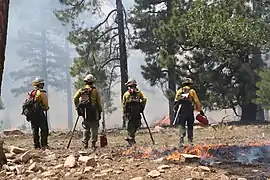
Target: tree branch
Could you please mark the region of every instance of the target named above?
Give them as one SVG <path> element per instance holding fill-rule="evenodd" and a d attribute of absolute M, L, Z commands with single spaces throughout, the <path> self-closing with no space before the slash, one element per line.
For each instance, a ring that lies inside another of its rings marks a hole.
<path fill-rule="evenodd" d="M 118 29 L 116 28 L 118 27 L 115 27 L 111 28 L 102 33 L 99 37 L 95 39 L 97 41 L 103 37 L 105 35 L 111 31 Z"/>
<path fill-rule="evenodd" d="M 241 117 L 236 111 L 236 109 L 233 102 L 231 100 L 230 102 L 232 110 L 233 108 L 234 113 L 237 117 Z"/>
<path fill-rule="evenodd" d="M 115 35 L 111 37 L 110 41 L 109 50 L 109 54 L 107 58 L 110 58 L 111 54 L 115 51 L 112 50 L 112 47 L 113 39 L 119 35 L 117 34 L 115 34 Z"/>
<path fill-rule="evenodd" d="M 114 58 L 112 58 L 106 61 L 100 66 L 99 71 L 104 68 L 107 64 L 113 61 L 119 60 L 120 62 L 120 58 L 118 57 Z"/>
<path fill-rule="evenodd" d="M 91 30 L 94 31 L 96 30 L 102 25 L 106 22 L 112 13 L 117 11 L 117 9 L 113 9 L 107 16 L 104 21 L 100 23 Z"/>

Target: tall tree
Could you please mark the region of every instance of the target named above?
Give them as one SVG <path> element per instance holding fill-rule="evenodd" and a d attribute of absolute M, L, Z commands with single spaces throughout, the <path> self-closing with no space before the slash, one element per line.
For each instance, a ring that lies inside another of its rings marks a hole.
<path fill-rule="evenodd" d="M 181 54 L 189 50 L 184 48 L 184 46 L 176 46 L 176 39 L 172 36 L 167 36 L 167 39 L 162 39 L 160 34 L 155 33 L 155 29 L 159 28 L 163 23 L 170 22 L 173 14 L 173 0 L 166 0 L 162 1 L 158 0 L 137 0 L 135 6 L 131 12 L 131 16 L 130 21 L 133 25 L 135 30 L 135 36 L 134 38 L 135 42 L 134 49 L 140 49 L 146 56 L 146 65 L 142 65 L 142 74 L 145 79 L 149 81 L 151 86 L 158 85 L 161 89 L 169 101 L 169 115 L 172 125 L 173 119 L 173 106 L 174 96 L 176 89 L 177 82 L 181 80 L 176 76 L 177 60 L 177 55 Z M 183 12 L 187 8 L 188 4 L 187 2 L 183 2 L 182 6 Z"/>
<path fill-rule="evenodd" d="M 32 10 L 37 13 L 35 17 L 29 17 L 30 15 L 24 10 L 29 7 L 26 5 L 26 0 L 20 7 L 16 13 L 16 15 L 22 17 L 22 20 L 27 20 L 23 29 L 18 32 L 18 39 L 12 40 L 19 46 L 17 53 L 21 59 L 23 61 L 27 62 L 27 66 L 20 70 L 11 72 L 12 78 L 16 80 L 24 80 L 23 86 L 10 90 L 16 96 L 29 91 L 31 88 L 31 81 L 37 76 L 44 78 L 46 82 L 46 89 L 49 94 L 48 87 L 56 88 L 54 89 L 65 92 L 70 96 L 71 87 L 67 85 L 70 77 L 65 78 L 65 73 L 66 69 L 69 69 L 68 55 L 69 49 L 65 49 L 59 42 L 64 39 L 66 30 L 52 13 L 55 7 L 60 5 L 58 2 L 52 1 L 35 4 L 35 2 L 31 3 L 30 2 Z M 68 112 L 72 114 L 72 108 L 69 107 Z M 69 121 L 73 121 L 72 120 L 69 115 Z M 38 23 L 43 21 L 43 24 Z"/>
<path fill-rule="evenodd" d="M 258 79 L 257 71 L 263 67 L 263 60 L 251 58 L 255 54 L 254 49 L 259 48 L 263 54 L 269 47 L 269 24 L 265 23 L 260 17 L 256 16 L 249 6 L 247 1 L 239 1 L 233 0 L 204 2 L 206 1 L 197 0 L 191 2 L 184 12 L 182 1 L 176 1 L 174 5 L 174 13 L 170 22 L 162 22 L 162 26 L 155 32 L 165 41 L 169 38 L 177 39 L 177 44 L 180 48 L 184 44 L 188 47 L 194 48 L 192 59 L 179 63 L 181 70 L 181 75 L 185 74 L 195 77 L 196 84 L 205 91 L 205 96 L 210 104 L 208 104 L 208 108 L 235 108 L 238 104 L 242 110 L 241 121 L 251 121 L 256 119 L 256 105 L 252 102 L 255 97 L 256 86 L 255 85 Z"/>
<path fill-rule="evenodd" d="M 117 67 L 120 67 L 121 81 L 121 98 L 126 90 L 125 83 L 128 78 L 127 59 L 125 35 L 125 25 L 123 11 L 124 13 L 124 8 L 121 0 L 116 0 L 116 9 L 114 9 L 108 13 L 104 21 L 93 27 L 89 27 L 83 15 L 89 12 L 93 17 L 95 13 L 101 14 L 102 1 L 98 1 L 82 0 L 81 1 L 75 0 L 70 1 L 68 0 L 59 0 L 65 8 L 64 10 L 57 10 L 55 13 L 58 19 L 64 23 L 71 23 L 74 30 L 70 34 L 69 40 L 78 47 L 77 50 L 78 54 L 86 61 L 92 61 L 88 58 L 91 56 L 90 48 L 94 51 L 99 51 L 99 49 L 95 49 L 93 50 L 92 46 L 97 43 L 101 41 L 108 43 L 109 47 L 109 53 L 103 64 L 99 64 L 101 69 L 105 68 L 113 61 L 117 62 Z M 88 40 L 87 46 L 82 44 L 83 40 L 80 42 L 73 40 L 80 35 L 84 37 L 82 38 Z M 80 50 L 79 46 L 84 46 L 85 50 Z M 105 36 L 109 41 L 101 39 Z M 81 24 L 77 23 L 83 19 L 83 23 Z M 115 13 L 118 16 L 111 18 Z M 125 126 L 125 122 L 123 118 L 123 126 Z M 116 39 L 118 36 L 118 42 Z"/>
<path fill-rule="evenodd" d="M 4 1 L 1 1 L 0 6 L 0 22 L 1 26 L 0 31 L 0 109 L 2 109 L 4 108 L 1 97 L 2 83 L 4 70 L 5 54 L 7 38 L 8 20 L 9 11 L 9 7 L 10 1 L 8 0 Z"/>

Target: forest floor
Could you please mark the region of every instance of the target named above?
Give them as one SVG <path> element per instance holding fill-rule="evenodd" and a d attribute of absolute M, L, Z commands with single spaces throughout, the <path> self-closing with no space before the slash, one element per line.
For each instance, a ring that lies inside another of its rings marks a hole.
<path fill-rule="evenodd" d="M 147 129 L 141 129 L 136 136 L 137 144 L 131 148 L 127 147 L 124 138 L 127 132 L 123 130 L 110 130 L 107 134 L 108 142 L 108 146 L 104 148 L 99 147 L 94 151 L 91 149 L 84 150 L 81 143 L 82 133 L 76 132 L 70 147 L 67 151 L 66 147 L 71 133 L 61 132 L 51 132 L 49 139 L 50 150 L 34 150 L 30 134 L 11 136 L 12 135 L 0 137 L 5 141 L 4 147 L 8 161 L 8 165 L 5 165 L 0 173 L 0 179 L 63 179 L 80 179 L 141 180 L 155 179 L 160 180 L 170 180 L 213 179 L 220 180 L 235 179 L 241 180 L 248 179 L 266 179 L 270 178 L 270 125 L 254 125 L 238 126 L 234 125 L 228 126 L 223 125 L 213 128 L 196 126 L 194 134 L 195 138 L 193 147 L 186 147 L 182 149 L 176 148 L 178 143 L 178 129 L 174 128 L 163 129 L 157 129 L 153 130 L 153 134 L 156 144 L 152 145 Z M 12 146 L 19 147 L 16 152 Z M 190 154 L 197 155 L 189 157 L 185 154 Z"/>

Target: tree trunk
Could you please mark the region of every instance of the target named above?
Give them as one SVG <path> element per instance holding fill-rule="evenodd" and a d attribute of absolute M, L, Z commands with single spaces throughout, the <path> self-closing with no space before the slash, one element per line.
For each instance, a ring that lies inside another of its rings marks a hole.
<path fill-rule="evenodd" d="M 175 94 L 176 90 L 176 81 L 175 64 L 176 64 L 174 56 L 173 44 L 174 44 L 173 40 L 170 40 L 168 43 L 167 47 L 167 51 L 169 55 L 170 58 L 171 56 L 171 60 L 168 65 L 168 88 L 174 92 Z M 173 108 L 174 100 L 170 99 L 169 100 L 169 114 L 170 124 L 172 127 L 174 115 Z M 172 14 L 172 0 L 168 0 L 167 3 L 167 20 L 169 20 Z"/>
<path fill-rule="evenodd" d="M 44 30 L 43 29 L 41 33 L 42 37 L 42 65 L 43 77 L 46 84 L 45 87 L 45 89 L 47 93 L 47 97 L 49 98 L 48 87 L 49 83 L 48 85 L 48 76 L 47 71 L 49 67 L 48 68 L 47 61 L 47 55 L 46 38 L 46 31 Z M 51 130 L 51 125 L 50 120 L 49 113 L 47 110 L 47 118 L 49 130 Z"/>
<path fill-rule="evenodd" d="M 120 64 L 121 82 L 121 101 L 124 94 L 127 90 L 127 88 L 125 85 L 128 79 L 128 75 L 127 60 L 126 45 L 124 28 L 123 10 L 124 10 L 123 7 L 122 0 L 116 0 L 117 13 L 118 31 L 119 37 L 120 55 Z M 126 122 L 124 117 L 122 127 L 125 128 L 126 126 Z"/>
<path fill-rule="evenodd" d="M 72 130 L 73 125 L 73 121 L 72 104 L 72 100 L 71 85 L 70 68 L 69 63 L 66 69 L 66 84 L 67 82 L 66 89 L 67 103 L 68 119 L 68 129 L 71 130 Z M 69 50 L 68 41 L 66 38 L 65 43 L 65 49 L 67 57 L 68 63 L 72 62 L 71 61 Z"/>
<path fill-rule="evenodd" d="M 259 105 L 257 105 L 257 112 L 256 121 L 260 122 L 264 122 L 265 120 L 264 109 Z"/>
<path fill-rule="evenodd" d="M 253 103 L 250 103 L 244 106 L 242 106 L 242 108 L 241 121 L 240 119 L 241 122 L 246 124 L 256 121 L 257 107 L 257 105 Z"/>
<path fill-rule="evenodd" d="M 8 0 L 2 0 L 0 4 L 0 39 L 0 95 L 1 97 L 2 84 L 4 68 L 5 57 L 6 43 L 7 35 L 8 23 L 8 19 L 9 7 L 10 1 Z"/>
<path fill-rule="evenodd" d="M 269 122 L 269 110 L 264 109 L 264 111 L 265 121 Z"/>

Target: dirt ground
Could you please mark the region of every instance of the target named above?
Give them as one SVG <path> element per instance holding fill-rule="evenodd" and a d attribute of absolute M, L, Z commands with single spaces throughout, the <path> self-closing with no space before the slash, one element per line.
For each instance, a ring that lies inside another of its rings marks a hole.
<path fill-rule="evenodd" d="M 265 179 L 270 178 L 270 169 L 269 164 L 251 164 L 247 165 L 231 162 L 216 164 L 209 166 L 209 169 L 202 169 L 199 161 L 190 163 L 184 162 L 171 162 L 160 159 L 135 159 L 135 153 L 128 156 L 121 154 L 128 149 L 124 140 L 127 131 L 119 130 L 112 130 L 108 132 L 108 147 L 104 148 L 99 148 L 95 151 L 88 149 L 88 155 L 97 157 L 98 166 L 88 172 L 84 172 L 85 165 L 79 163 L 75 168 L 65 168 L 55 169 L 54 167 L 60 164 L 64 164 L 66 157 L 73 154 L 77 157 L 79 156 L 78 151 L 83 150 L 81 142 L 82 132 L 76 132 L 70 147 L 67 151 L 66 147 L 70 134 L 63 132 L 52 132 L 49 138 L 50 152 L 55 154 L 55 158 L 46 161 L 46 152 L 34 150 L 32 143 L 31 135 L 18 136 L 14 137 L 8 136 L 2 138 L 5 142 L 4 147 L 15 146 L 30 150 L 37 158 L 32 158 L 32 162 L 22 163 L 23 167 L 26 169 L 34 162 L 38 163 L 43 167 L 43 171 L 38 172 L 10 173 L 2 170 L 0 174 L 0 179 L 66 179 L 70 180 L 75 179 L 93 179 L 128 180 L 134 178 L 146 180 L 150 179 L 165 180 L 211 179 L 215 180 L 240 179 Z M 248 125 L 246 126 L 216 126 L 217 132 L 211 127 L 207 127 L 203 128 L 199 127 L 195 128 L 194 137 L 195 145 L 215 145 L 219 144 L 238 145 L 245 145 L 251 142 L 269 142 L 270 138 L 270 125 Z M 152 145 L 146 129 L 139 131 L 136 138 L 137 142 L 136 147 L 151 147 L 154 149 L 161 149 L 165 147 L 171 148 L 177 146 L 178 140 L 178 129 L 162 129 L 161 131 L 153 133 L 156 144 Z M 169 165 L 168 169 L 160 170 L 155 177 L 151 177 L 148 173 L 153 170 L 157 170 L 160 165 Z M 44 171 L 52 173 L 49 175 L 44 175 Z"/>

